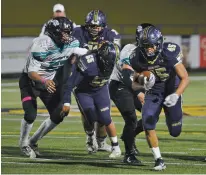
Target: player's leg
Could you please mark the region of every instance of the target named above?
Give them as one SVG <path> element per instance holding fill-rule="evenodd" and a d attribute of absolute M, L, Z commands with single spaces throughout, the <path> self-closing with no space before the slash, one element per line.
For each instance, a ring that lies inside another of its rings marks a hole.
<path fill-rule="evenodd" d="M 109 157 L 112 158 L 116 158 L 121 156 L 121 151 L 118 142 L 117 138 L 116 129 L 114 124 L 111 118 L 110 111 L 110 99 L 108 87 L 109 86 L 105 85 L 96 93 L 93 96 L 95 104 L 97 111 L 99 124 L 100 123 L 104 125 L 105 125 L 108 136 L 109 135 L 112 147 L 112 152 Z"/>
<path fill-rule="evenodd" d="M 107 134 L 106 130 L 105 125 L 99 124 L 101 123 L 96 122 L 95 125 L 95 129 L 96 135 L 98 146 L 98 150 L 102 151 L 106 151 L 111 152 L 111 146 L 106 142 Z"/>
<path fill-rule="evenodd" d="M 142 123 L 142 119 L 141 119 L 137 121 L 137 125 L 135 131 L 135 137 L 140 133 L 143 131 L 144 131 Z M 134 94 L 133 98 L 134 96 L 134 103 L 136 110 L 139 110 L 137 111 L 141 112 L 142 106 L 141 102 L 139 100 L 135 94 Z M 135 142 L 134 141 L 133 147 L 135 155 L 139 155 L 140 153 L 136 146 Z"/>
<path fill-rule="evenodd" d="M 168 128 L 169 131 L 171 136 L 176 137 L 178 137 L 180 135 L 182 128 L 182 119 L 183 115 L 182 108 L 182 97 L 180 96 L 175 106 L 171 107 L 168 107 L 164 106 L 164 110 L 166 117 L 166 121 Z"/>
<path fill-rule="evenodd" d="M 74 93 L 74 95 L 76 99 L 77 103 L 82 114 L 82 118 L 86 134 L 87 134 L 86 142 L 86 146 L 88 153 L 93 153 L 97 152 L 98 148 L 98 145 L 96 139 L 96 134 L 94 130 L 94 124 L 97 120 L 96 110 L 95 108 L 93 99 L 91 95 L 87 93 L 81 93 L 76 90 Z"/>
<path fill-rule="evenodd" d="M 125 122 L 125 125 L 123 129 L 122 140 L 124 141 L 125 151 L 126 151 L 125 154 L 124 162 L 130 164 L 138 164 L 141 162 L 140 161 L 136 159 L 133 148 L 135 136 L 135 131 L 137 124 L 137 118 L 135 110 L 133 94 L 121 83 L 116 81 L 111 81 L 109 87 L 110 94 L 111 98 L 117 107 L 121 114 Z"/>
<path fill-rule="evenodd" d="M 19 145 L 21 150 L 23 154 L 32 158 L 36 157 L 35 153 L 34 152 L 29 145 L 29 135 L 33 125 L 34 120 L 35 121 L 37 113 L 37 103 L 30 83 L 31 83 L 29 79 L 27 74 L 22 74 L 19 80 L 19 86 L 21 93 L 21 97 L 22 105 L 24 112 L 24 117 L 21 122 L 20 135 Z"/>
<path fill-rule="evenodd" d="M 65 83 L 68 77 L 69 71 L 69 64 L 65 64 L 62 68 L 57 71 L 57 74 L 56 74 L 54 79 L 56 87 L 56 92 L 52 94 L 46 91 L 42 91 L 39 96 L 42 101 L 46 107 L 50 115 L 51 116 L 44 121 L 42 123 L 40 126 L 30 139 L 29 141 L 32 148 L 36 153 L 39 157 L 40 154 L 38 150 L 37 140 L 38 141 L 39 140 L 49 132 L 55 128 L 58 124 L 62 122 L 65 116 L 61 116 L 60 114 L 62 109 L 63 91 L 65 87 L 63 86 L 67 83 Z"/>
<path fill-rule="evenodd" d="M 155 163 L 154 170 L 162 170 L 166 168 L 166 167 L 162 158 L 161 155 L 158 143 L 158 140 L 155 129 L 156 127 L 156 123 L 158 122 L 160 113 L 162 108 L 163 98 L 161 94 L 160 93 L 154 94 L 150 93 L 146 93 L 145 98 L 145 102 L 142 109 L 142 119 L 143 125 L 145 132 L 148 144 L 151 149 L 152 152 L 155 160 Z"/>

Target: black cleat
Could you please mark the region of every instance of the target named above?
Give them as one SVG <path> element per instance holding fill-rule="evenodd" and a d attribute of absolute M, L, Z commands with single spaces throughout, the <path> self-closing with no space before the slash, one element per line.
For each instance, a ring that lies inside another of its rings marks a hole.
<path fill-rule="evenodd" d="M 130 165 L 141 165 L 142 164 L 141 161 L 136 158 L 134 154 L 125 154 L 125 156 L 123 162 Z"/>
<path fill-rule="evenodd" d="M 164 164 L 164 160 L 160 158 L 159 157 L 156 161 L 155 159 L 155 163 L 154 170 L 159 171 L 166 169 L 166 165 Z"/>

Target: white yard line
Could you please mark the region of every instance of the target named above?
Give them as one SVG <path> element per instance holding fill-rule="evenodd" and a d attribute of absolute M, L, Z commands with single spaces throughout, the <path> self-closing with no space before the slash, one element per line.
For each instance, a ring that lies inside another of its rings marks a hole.
<path fill-rule="evenodd" d="M 69 139 L 79 139 L 84 138 L 86 137 L 81 137 L 77 136 L 73 137 L 75 136 L 62 136 L 64 137 L 60 136 L 45 136 L 45 138 L 59 139 L 66 139 L 64 138 Z M 19 135 L 1 135 L 1 137 L 19 137 Z"/>
<path fill-rule="evenodd" d="M 16 118 L 6 118 L 2 117 L 1 120 L 4 121 L 20 121 L 23 119 L 18 118 L 20 119 Z M 66 119 L 68 120 L 64 120 L 65 123 L 82 123 L 82 121 L 78 120 L 73 121 L 69 120 L 71 119 L 70 116 Z M 188 126 L 206 126 L 206 124 L 197 124 L 193 123 L 189 124 L 183 123 L 183 125 Z M 116 122 L 114 121 L 115 124 L 119 124 L 123 125 L 125 123 L 123 122 Z M 37 119 L 34 121 L 44 121 L 45 119 L 46 118 L 40 119 L 39 120 L 37 116 Z M 165 125 L 167 124 L 163 122 L 159 122 L 158 125 Z M 43 117 L 47 117 L 49 116 L 43 115 L 37 115 Z M 73 117 L 76 118 L 78 117 Z"/>
<path fill-rule="evenodd" d="M 25 160 L 29 160 L 43 161 L 41 162 L 48 161 L 64 161 L 73 160 L 68 158 L 64 159 L 44 159 L 38 158 L 34 159 L 17 157 L 2 157 L 2 159 L 10 159 Z M 178 165 L 183 166 L 181 165 L 190 166 L 206 166 L 206 164 L 204 163 L 194 163 L 196 164 L 190 163 L 180 163 L 170 162 L 166 162 L 166 165 Z M 3 161 L 0 163 L 6 163 L 21 164 L 31 164 L 35 165 L 37 163 L 34 161 L 34 163 L 23 162 L 11 161 L 12 162 L 8 161 Z M 105 160 L 91 160 L 94 162 L 103 162 L 101 161 L 108 162 L 115 162 L 115 160 L 103 159 Z M 154 164 L 154 162 L 144 162 L 143 160 L 143 164 Z M 40 164 L 39 161 L 38 164 Z"/>
<path fill-rule="evenodd" d="M 196 148 L 190 148 L 187 150 L 198 151 L 202 151 L 206 150 L 206 149 Z"/>

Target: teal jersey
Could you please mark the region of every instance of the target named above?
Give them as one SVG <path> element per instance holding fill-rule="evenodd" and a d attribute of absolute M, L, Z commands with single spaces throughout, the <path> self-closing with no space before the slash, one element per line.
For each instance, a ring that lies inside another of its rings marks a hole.
<path fill-rule="evenodd" d="M 24 70 L 25 73 L 32 72 L 36 72 L 41 76 L 46 79 L 48 79 L 52 80 L 54 77 L 58 69 L 62 67 L 72 54 L 82 55 L 86 54 L 88 50 L 84 48 L 79 48 L 79 41 L 74 38 L 69 44 L 65 44 L 62 48 L 58 47 L 50 37 L 46 35 L 44 35 L 34 39 L 29 51 L 29 54 L 25 65 Z"/>

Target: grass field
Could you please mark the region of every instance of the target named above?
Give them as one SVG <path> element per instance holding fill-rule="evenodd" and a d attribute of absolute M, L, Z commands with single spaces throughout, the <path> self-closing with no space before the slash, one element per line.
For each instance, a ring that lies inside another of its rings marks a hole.
<path fill-rule="evenodd" d="M 97 152 L 96 154 L 88 155 L 85 148 L 85 135 L 81 123 L 80 117 L 74 117 L 71 115 L 65 119 L 66 120 L 39 142 L 40 151 L 43 154 L 41 158 L 35 159 L 31 159 L 21 156 L 18 143 L 20 128 L 20 120 L 22 119 L 22 115 L 9 113 L 2 113 L 1 124 L 2 122 L 1 137 L 2 137 L 1 144 L 1 170 L 3 174 L 151 174 L 155 173 L 168 174 L 206 174 L 206 160 L 205 162 L 206 153 L 206 82 L 203 76 L 203 80 L 193 79 L 189 87 L 184 95 L 184 110 L 187 115 L 184 116 L 183 123 L 183 130 L 181 135 L 177 138 L 172 138 L 168 133 L 165 123 L 165 119 L 162 115 L 156 129 L 160 142 L 160 148 L 167 167 L 166 171 L 160 172 L 154 172 L 152 169 L 154 162 L 153 157 L 148 147 L 143 133 L 136 137 L 136 144 L 141 153 L 138 158 L 143 162 L 143 166 L 129 166 L 122 163 L 123 155 L 121 159 L 111 160 L 108 157 L 109 153 L 105 152 Z M 13 83 L 17 83 L 17 80 L 2 80 L 2 110 L 5 108 L 19 108 L 21 107 L 19 91 L 17 85 L 13 84 Z M 120 136 L 124 124 L 122 117 L 114 117 L 119 115 L 114 108 L 112 114 L 117 128 L 118 136 Z M 45 118 L 43 115 L 39 115 L 36 120 L 33 128 L 32 133 L 37 129 L 40 124 Z M 124 153 L 124 146 L 122 141 L 120 139 L 120 145 Z"/>

